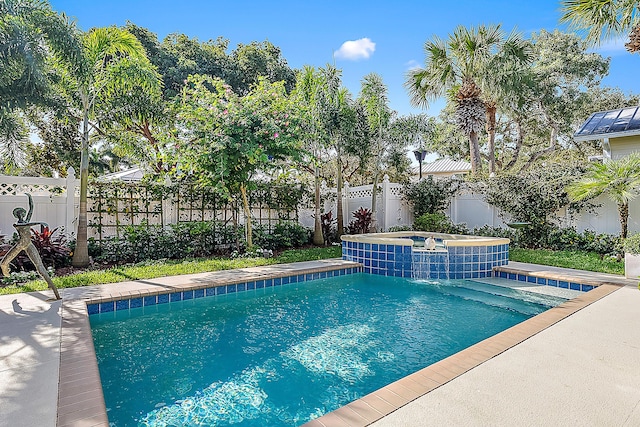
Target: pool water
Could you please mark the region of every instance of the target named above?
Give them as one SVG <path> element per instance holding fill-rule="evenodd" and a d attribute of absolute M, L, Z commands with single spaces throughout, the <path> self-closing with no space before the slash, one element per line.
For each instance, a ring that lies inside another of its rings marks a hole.
<path fill-rule="evenodd" d="M 513 289 L 460 280 L 441 282 L 421 281 L 364 274 L 355 274 L 278 287 L 94 315 L 90 319 L 109 419 L 111 426 L 296 426 L 320 416 L 514 325 L 564 301 L 558 298 L 531 294 Z"/>

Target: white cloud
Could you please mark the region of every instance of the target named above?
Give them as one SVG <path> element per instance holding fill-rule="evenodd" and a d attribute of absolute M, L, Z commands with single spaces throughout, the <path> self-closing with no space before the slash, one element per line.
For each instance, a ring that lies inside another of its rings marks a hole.
<path fill-rule="evenodd" d="M 409 71 L 414 70 L 421 68 L 421 64 L 417 61 L 412 59 L 412 60 L 409 61 L 405 63 L 405 65 Z"/>
<path fill-rule="evenodd" d="M 367 59 L 374 53 L 376 44 L 368 38 L 362 38 L 357 40 L 349 41 L 344 42 L 341 46 L 335 53 L 335 58 L 350 60 Z"/>

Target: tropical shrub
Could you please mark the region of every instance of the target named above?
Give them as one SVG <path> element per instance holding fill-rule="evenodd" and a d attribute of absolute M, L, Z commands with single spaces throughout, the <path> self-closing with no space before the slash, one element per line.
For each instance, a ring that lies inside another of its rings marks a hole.
<path fill-rule="evenodd" d="M 328 211 L 320 216 L 323 235 L 325 245 L 329 245 L 331 242 L 336 240 L 335 237 L 336 230 L 333 228 L 333 224 L 337 222 L 337 220 L 333 218 L 333 214 L 332 211 Z"/>
<path fill-rule="evenodd" d="M 348 226 L 348 230 L 349 234 L 364 234 L 369 232 L 372 221 L 372 210 L 362 207 L 359 208 L 359 209 L 353 212 L 354 220 L 350 222 Z"/>
<path fill-rule="evenodd" d="M 444 179 L 434 180 L 432 176 L 428 177 L 415 183 L 410 183 L 405 186 L 404 191 L 404 199 L 413 205 L 414 213 L 414 217 L 418 217 L 426 213 L 433 213 L 440 212 L 446 209 L 458 188 L 457 181 L 448 178 Z"/>
<path fill-rule="evenodd" d="M 268 249 L 272 250 L 279 249 L 298 247 L 302 246 L 310 242 L 310 231 L 298 223 L 288 222 L 280 222 L 273 227 L 272 233 L 268 233 L 264 227 L 256 226 L 253 231 L 253 241 L 255 245 L 263 249 Z"/>
<path fill-rule="evenodd" d="M 396 232 L 407 231 L 411 231 L 413 230 L 412 226 L 406 225 L 402 225 L 398 226 L 395 226 L 389 227 L 388 232 Z"/>

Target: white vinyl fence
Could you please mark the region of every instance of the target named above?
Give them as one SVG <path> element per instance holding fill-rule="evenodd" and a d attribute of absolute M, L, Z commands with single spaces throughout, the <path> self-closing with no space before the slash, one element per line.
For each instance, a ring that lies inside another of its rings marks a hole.
<path fill-rule="evenodd" d="M 13 209 L 17 207 L 29 207 L 25 193 L 29 193 L 33 196 L 34 206 L 33 221 L 42 221 L 48 223 L 52 228 L 62 227 L 67 235 L 75 234 L 77 224 L 79 181 L 75 177 L 71 167 L 67 179 L 0 176 L 0 234 L 10 238 L 14 231 L 12 224 L 16 221 L 12 214 Z M 495 227 L 505 227 L 508 220 L 501 217 L 498 209 L 486 203 L 481 195 L 463 191 L 454 197 L 447 213 L 455 224 L 465 223 L 470 229 L 487 225 Z M 377 216 L 378 229 L 384 231 L 394 226 L 411 225 L 413 221 L 412 207 L 402 199 L 402 184 L 391 183 L 386 176 L 379 186 Z M 595 212 L 584 212 L 570 217 L 564 208 L 557 213 L 559 226 L 574 226 L 579 232 L 587 229 L 602 233 L 619 234 L 619 223 L 616 205 L 603 196 L 593 202 L 599 205 Z M 354 219 L 352 213 L 361 207 L 371 209 L 372 185 L 350 187 L 346 182 L 342 199 L 345 227 Z M 640 231 L 640 200 L 636 199 L 631 202 L 630 208 L 629 231 L 633 233 Z M 325 200 L 324 212 L 332 210 L 336 216 L 336 190 L 323 186 L 322 190 Z M 313 210 L 307 207 L 299 209 L 298 219 L 301 224 L 309 228 L 313 228 Z M 179 220 L 175 207 L 163 205 L 162 209 L 168 219 L 165 224 Z M 260 216 L 255 210 L 252 215 Z M 241 214 L 238 222 L 243 223 Z"/>

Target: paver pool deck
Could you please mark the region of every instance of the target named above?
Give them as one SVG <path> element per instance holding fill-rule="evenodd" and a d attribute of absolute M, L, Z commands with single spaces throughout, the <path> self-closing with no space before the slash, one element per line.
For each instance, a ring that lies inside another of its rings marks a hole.
<path fill-rule="evenodd" d="M 465 350 L 465 358 L 453 356 L 428 368 L 421 374 L 402 380 L 350 405 L 309 423 L 317 427 L 373 425 L 377 427 L 438 425 L 518 426 L 523 425 L 640 426 L 640 292 L 635 281 L 612 275 L 510 262 L 507 268 L 539 276 L 579 278 L 584 283 L 595 282 L 604 284 L 549 315 L 543 314 L 525 322 L 527 326 L 506 331 L 479 344 L 484 346 Z M 61 290 L 65 303 L 46 301 L 52 296 L 50 291 L 0 296 L 0 426 L 106 426 L 106 419 L 69 416 L 105 406 L 89 389 L 82 398 L 86 374 L 73 371 L 69 358 L 75 352 L 78 362 L 85 359 L 85 345 L 93 345 L 82 333 L 69 339 L 69 325 L 74 319 L 73 309 L 80 302 L 110 295 L 117 297 L 211 283 L 223 283 L 230 280 L 314 271 L 352 264 L 341 260 L 325 260 L 312 262 L 192 275 Z"/>

